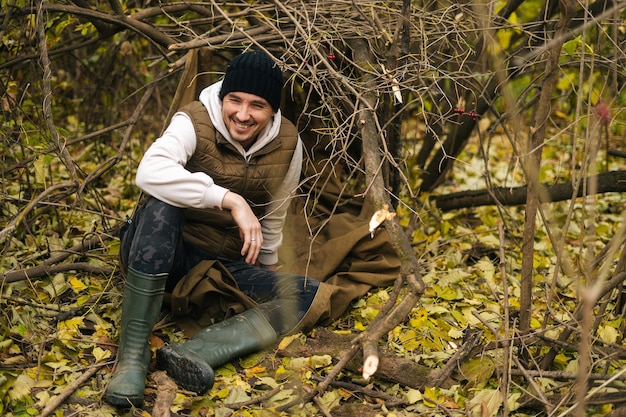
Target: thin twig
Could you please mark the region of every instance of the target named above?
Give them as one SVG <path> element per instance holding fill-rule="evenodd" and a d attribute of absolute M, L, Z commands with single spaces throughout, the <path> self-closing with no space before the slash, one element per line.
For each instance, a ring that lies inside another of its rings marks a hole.
<path fill-rule="evenodd" d="M 54 124 L 51 106 L 52 100 L 51 77 L 51 65 L 48 53 L 47 41 L 44 22 L 44 0 L 38 2 L 36 18 L 39 39 L 40 55 L 41 64 L 43 68 L 43 110 L 46 122 L 55 147 L 59 157 L 64 164 L 69 173 L 72 183 L 78 183 L 78 172 L 70 155 L 65 145 L 61 143 L 58 132 Z"/>
<path fill-rule="evenodd" d="M 261 395 L 254 397 L 249 400 L 235 403 L 224 403 L 224 407 L 235 410 L 245 407 L 247 407 L 255 404 L 259 404 L 269 399 L 285 389 L 285 385 L 279 385 Z"/>
<path fill-rule="evenodd" d="M 368 396 L 382 399 L 386 402 L 388 406 L 398 406 L 407 405 L 406 401 L 382 391 L 366 388 L 362 386 L 357 384 L 340 381 L 331 381 L 330 386 L 364 394 Z M 321 377 L 316 375 L 312 375 L 311 379 L 318 381 L 322 381 L 324 379 Z"/>
<path fill-rule="evenodd" d="M 46 259 L 35 267 L 4 273 L 0 277 L 2 283 L 9 283 L 27 279 L 49 276 L 50 273 L 72 270 L 83 270 L 95 273 L 101 273 L 108 275 L 113 271 L 103 266 L 96 266 L 82 262 L 70 264 L 66 266 L 57 264 L 76 254 L 83 254 L 87 251 L 102 247 L 102 243 L 112 238 L 112 235 L 104 235 L 95 235 L 70 248 L 62 250 Z M 111 232 L 115 234 L 115 227 Z"/>
<path fill-rule="evenodd" d="M 92 366 L 84 373 L 78 378 L 70 384 L 56 397 L 41 411 L 40 417 L 46 417 L 53 412 L 77 389 L 92 377 L 100 368 L 107 363 L 100 363 Z"/>
<path fill-rule="evenodd" d="M 480 340 L 484 332 L 481 331 L 469 329 L 468 334 L 464 342 L 448 360 L 445 366 L 438 371 L 432 379 L 432 386 L 437 387 L 442 385 L 447 380 L 460 364 L 471 355 L 473 350 L 480 344 Z"/>

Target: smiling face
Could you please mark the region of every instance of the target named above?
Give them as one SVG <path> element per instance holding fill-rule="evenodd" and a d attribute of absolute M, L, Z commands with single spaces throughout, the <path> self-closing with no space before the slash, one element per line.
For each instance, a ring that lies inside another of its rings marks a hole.
<path fill-rule="evenodd" d="M 274 111 L 270 104 L 262 97 L 252 94 L 241 92 L 230 92 L 224 96 L 222 106 L 222 116 L 227 129 L 234 140 L 238 142 L 245 148 L 249 148 L 255 141 L 260 133 L 268 124 L 274 114 Z"/>

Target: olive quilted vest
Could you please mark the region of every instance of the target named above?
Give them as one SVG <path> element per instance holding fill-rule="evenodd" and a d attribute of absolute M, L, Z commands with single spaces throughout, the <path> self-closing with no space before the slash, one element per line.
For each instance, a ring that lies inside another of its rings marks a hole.
<path fill-rule="evenodd" d="M 248 161 L 215 129 L 206 109 L 202 103 L 195 101 L 180 109 L 189 115 L 194 125 L 197 139 L 196 150 L 185 166 L 191 172 L 203 172 L 212 177 L 215 183 L 245 197 L 258 218 L 264 215 L 268 203 L 272 201 L 289 168 L 298 140 L 298 131 L 290 121 L 283 117 L 278 137 L 262 149 L 253 154 Z M 209 209 L 188 209 L 183 234 L 184 239 L 215 255 L 233 259 L 239 259 L 243 243 L 240 238 L 238 228 L 229 210 Z"/>

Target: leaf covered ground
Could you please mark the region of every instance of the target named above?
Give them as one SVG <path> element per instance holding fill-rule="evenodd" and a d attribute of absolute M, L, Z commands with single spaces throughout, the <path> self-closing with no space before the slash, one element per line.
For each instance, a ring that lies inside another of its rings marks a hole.
<path fill-rule="evenodd" d="M 145 410 L 117 410 L 100 400 L 114 365 L 123 282 L 115 269 L 118 240 L 103 235 L 102 244 L 74 259 L 86 262 L 106 273 L 58 272 L 45 279 L 24 279 L 1 287 L 2 319 L 0 323 L 0 414 L 10 417 L 36 415 L 77 416 L 154 415 L 163 397 L 174 415 L 229 416 L 355 416 L 472 416 L 487 417 L 499 415 L 526 416 L 545 415 L 540 400 L 549 398 L 555 406 L 553 415 L 569 415 L 578 364 L 577 334 L 561 343 L 551 371 L 541 375 L 520 373 L 521 346 L 528 348 L 532 360 L 539 360 L 550 346 L 540 340 L 556 340 L 580 302 L 581 281 L 562 276 L 552 285 L 557 256 L 548 232 L 558 231 L 569 211 L 570 201 L 545 206 L 553 231 L 538 224 L 535 245 L 535 286 L 532 334 L 522 335 L 515 333 L 520 301 L 521 232 L 524 212 L 522 208 L 488 206 L 443 213 L 425 203 L 412 239 L 423 270 L 427 291 L 406 320 L 379 342 L 390 357 L 407 361 L 426 371 L 422 386 L 409 386 L 389 378 L 361 379 L 358 366 L 347 367 L 324 393 L 311 402 L 284 410 L 280 408 L 314 389 L 340 356 L 339 345 L 311 348 L 325 331 L 345 341 L 365 330 L 387 299 L 392 288 L 374 288 L 332 326 L 285 338 L 275 349 L 246 357 L 217 369 L 216 384 L 204 397 L 180 390 L 172 391 L 171 382 L 153 370 L 148 381 Z M 624 202 L 621 195 L 606 194 L 577 201 L 570 226 L 565 232 L 563 256 L 582 268 L 620 230 Z M 38 241 L 11 242 L 11 251 L 5 251 L 0 268 L 9 271 L 37 264 L 55 253 L 74 246 L 90 234 L 99 235 L 99 213 L 84 210 L 77 218 L 75 211 L 59 212 L 38 226 Z M 454 177 L 443 188 L 448 192 L 485 187 L 485 171 L 494 185 L 515 186 L 522 177 L 506 141 L 500 137 L 485 149 L 476 140 L 460 158 Z M 597 311 L 598 329 L 593 343 L 606 350 L 594 350 L 593 372 L 620 374 L 625 368 L 621 339 L 623 319 L 611 301 Z M 115 217 L 122 218 L 131 211 L 135 196 L 126 178 L 121 176 L 102 186 L 102 196 L 120 204 Z M 151 339 L 153 349 L 184 337 L 165 315 Z M 555 181 L 568 169 L 561 154 L 548 147 L 543 177 Z M 444 384 L 429 385 L 430 378 L 448 365 L 473 336 L 476 343 L 463 360 L 454 365 Z M 606 402 L 590 402 L 586 416 L 605 415 L 613 407 Z M 623 383 L 618 378 L 597 391 L 608 395 L 624 389 Z M 400 222 L 406 225 L 410 214 L 403 204 L 397 210 Z M 593 214 L 595 230 L 589 230 L 585 222 Z M 623 161 L 613 160 L 613 169 L 623 169 Z M 489 155 L 487 167 L 484 163 L 483 151 Z M 59 405 L 54 402 L 71 392 Z"/>

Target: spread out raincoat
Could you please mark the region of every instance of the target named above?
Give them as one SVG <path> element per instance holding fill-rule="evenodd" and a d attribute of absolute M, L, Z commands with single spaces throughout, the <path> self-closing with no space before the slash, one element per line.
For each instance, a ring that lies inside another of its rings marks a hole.
<path fill-rule="evenodd" d="M 316 181 L 304 181 L 302 196 L 293 199 L 287 211 L 282 244 L 278 252 L 282 271 L 295 273 L 313 278 L 322 282 L 312 305 L 297 329 L 309 329 L 317 324 L 323 325 L 328 324 L 342 315 L 353 301 L 361 297 L 374 287 L 385 287 L 393 284 L 400 271 L 400 261 L 392 246 L 387 233 L 383 226 L 370 235 L 369 222 L 375 208 L 366 206 L 363 199 L 347 195 L 344 190 L 347 177 L 341 177 L 341 167 L 324 165 L 315 161 L 307 161 L 306 167 L 314 170 Z M 254 302 L 237 288 L 234 280 L 224 268 L 212 261 L 205 261 L 197 265 L 179 283 L 167 299 L 180 326 L 189 336 L 210 323 L 212 319 L 231 316 L 254 306 Z M 188 53 L 182 77 L 166 120 L 166 125 L 179 108 L 197 98 L 204 87 L 210 83 L 203 75 L 211 72 L 202 70 L 201 63 L 211 61 L 200 56 L 204 53 L 210 54 L 210 50 L 196 49 Z M 315 137 L 308 143 L 309 147 L 317 147 L 316 152 L 305 152 L 305 154 L 321 156 L 325 148 Z M 310 172 L 303 168 L 303 178 L 310 178 Z M 306 198 L 305 194 L 314 195 L 316 198 Z M 303 134 L 306 149 L 308 142 Z"/>

